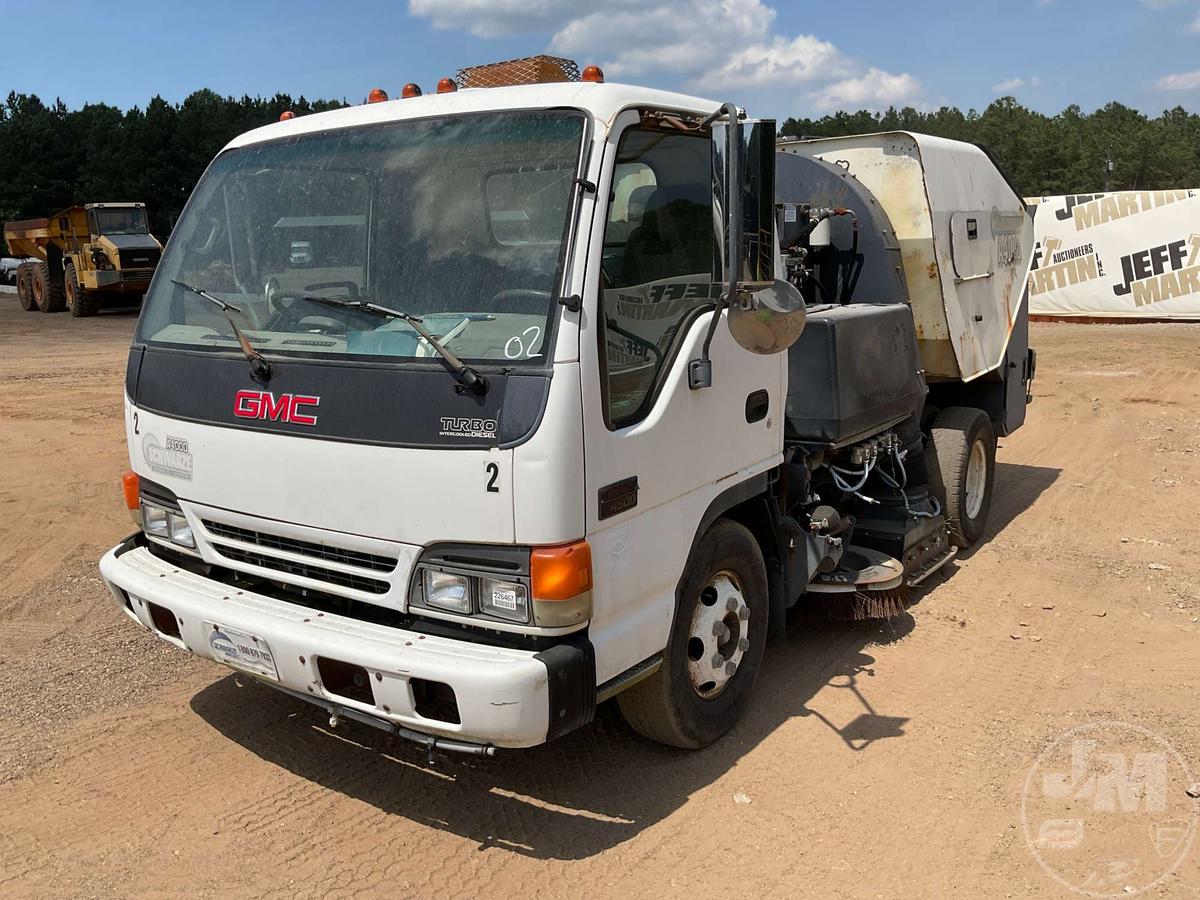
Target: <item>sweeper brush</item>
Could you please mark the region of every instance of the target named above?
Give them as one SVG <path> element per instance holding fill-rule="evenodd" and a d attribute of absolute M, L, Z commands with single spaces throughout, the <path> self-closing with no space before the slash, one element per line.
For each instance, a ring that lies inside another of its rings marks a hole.
<path fill-rule="evenodd" d="M 894 618 L 904 614 L 908 606 L 909 590 L 903 581 L 903 569 L 899 562 L 877 551 L 855 546 L 847 549 L 837 569 L 831 572 L 818 575 L 809 586 L 803 607 L 810 615 L 834 621 L 859 621 Z"/>
<path fill-rule="evenodd" d="M 905 613 L 909 603 L 909 589 L 903 583 L 893 588 L 881 590 L 869 589 L 832 592 L 809 592 L 802 606 L 809 615 L 831 621 L 859 621 L 889 619 L 898 617 Z"/>

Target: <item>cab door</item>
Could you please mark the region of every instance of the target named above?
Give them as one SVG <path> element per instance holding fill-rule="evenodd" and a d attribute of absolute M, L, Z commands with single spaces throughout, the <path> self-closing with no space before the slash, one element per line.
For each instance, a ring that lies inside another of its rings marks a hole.
<path fill-rule="evenodd" d="M 763 356 L 744 351 L 731 338 L 724 322 L 719 322 L 711 346 L 713 385 L 696 391 L 689 388 L 686 365 L 699 356 L 721 287 L 712 198 L 712 155 L 709 134 L 649 124 L 631 111 L 619 117 L 607 140 L 598 203 L 589 256 L 585 322 L 580 338 L 585 447 L 586 522 L 594 569 L 593 618 L 589 634 L 596 649 L 598 684 L 606 681 L 664 649 L 675 605 L 675 590 L 705 511 L 719 494 L 779 464 L 782 454 L 782 419 L 786 354 Z"/>

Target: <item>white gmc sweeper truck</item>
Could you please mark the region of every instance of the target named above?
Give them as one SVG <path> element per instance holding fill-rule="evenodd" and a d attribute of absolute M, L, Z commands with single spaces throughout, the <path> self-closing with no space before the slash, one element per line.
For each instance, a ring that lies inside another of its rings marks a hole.
<path fill-rule="evenodd" d="M 546 58 L 465 70 L 425 97 L 411 84 L 400 99 L 281 121 L 237 137 L 215 158 L 193 193 L 154 276 L 129 354 L 124 414 L 132 468 L 123 489 L 139 529 L 99 563 L 114 599 L 134 622 L 182 650 L 218 661 L 342 718 L 365 722 L 434 749 L 479 754 L 540 744 L 586 724 L 610 696 L 640 734 L 677 747 L 702 748 L 729 730 L 749 701 L 768 641 L 792 607 L 849 620 L 903 615 L 909 590 L 983 535 L 993 484 L 996 439 L 1022 425 L 1033 372 L 1024 291 L 1033 249 L 1032 223 L 1019 195 L 979 147 L 907 133 L 777 142 L 774 121 L 749 119 L 734 105 L 604 81 L 599 69 Z"/>

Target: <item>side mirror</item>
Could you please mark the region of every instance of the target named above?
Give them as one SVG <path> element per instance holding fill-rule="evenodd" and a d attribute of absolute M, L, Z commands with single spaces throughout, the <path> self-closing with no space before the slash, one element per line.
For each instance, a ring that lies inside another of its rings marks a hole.
<path fill-rule="evenodd" d="M 714 224 L 718 238 L 716 245 L 723 257 L 713 264 L 726 286 L 727 322 L 736 343 L 751 352 L 763 354 L 779 353 L 789 348 L 799 337 L 805 325 L 805 303 L 799 291 L 788 282 L 776 279 L 775 153 L 776 129 L 774 120 L 739 120 L 730 104 L 725 107 L 726 119 L 712 124 L 713 192 Z"/>
<path fill-rule="evenodd" d="M 804 297 L 794 285 L 784 280 L 774 280 L 768 287 L 742 295 L 740 300 L 730 305 L 727 320 L 732 337 L 743 348 L 753 353 L 768 355 L 788 350 L 799 338 L 806 324 L 806 311 Z"/>

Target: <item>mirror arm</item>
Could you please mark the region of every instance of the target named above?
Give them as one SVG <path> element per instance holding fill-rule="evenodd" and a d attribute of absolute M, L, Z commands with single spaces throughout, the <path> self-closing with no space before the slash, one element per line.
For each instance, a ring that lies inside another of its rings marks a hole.
<path fill-rule="evenodd" d="M 728 116 L 726 164 L 726 289 L 715 305 L 699 358 L 691 360 L 688 365 L 688 380 L 691 391 L 712 386 L 712 365 L 710 357 L 710 346 L 723 312 L 736 298 L 740 265 L 741 192 L 736 180 L 740 171 L 738 157 L 741 140 L 741 128 L 738 109 L 733 103 L 724 103 L 720 109 L 705 119 L 704 125 L 708 126 L 722 116 Z"/>

